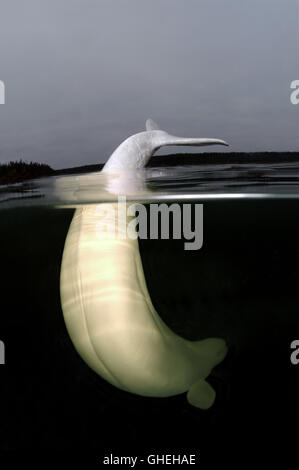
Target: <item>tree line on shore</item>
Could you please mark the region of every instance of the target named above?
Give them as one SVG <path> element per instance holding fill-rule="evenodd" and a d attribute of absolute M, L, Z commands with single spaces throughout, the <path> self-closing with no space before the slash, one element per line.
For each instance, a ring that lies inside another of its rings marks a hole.
<path fill-rule="evenodd" d="M 0 184 L 12 184 L 20 182 L 29 179 L 52 175 L 56 172 L 48 165 L 43 163 L 32 162 L 26 162 L 21 159 L 18 161 L 11 161 L 7 163 L 0 164 Z"/>

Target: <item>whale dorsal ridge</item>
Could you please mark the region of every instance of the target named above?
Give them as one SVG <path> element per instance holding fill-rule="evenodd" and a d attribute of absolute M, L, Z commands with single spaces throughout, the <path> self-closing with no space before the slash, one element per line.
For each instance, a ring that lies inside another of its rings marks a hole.
<path fill-rule="evenodd" d="M 156 122 L 155 122 L 151 119 L 150 118 L 146 120 L 146 130 L 148 131 L 161 130 L 161 129 Z"/>

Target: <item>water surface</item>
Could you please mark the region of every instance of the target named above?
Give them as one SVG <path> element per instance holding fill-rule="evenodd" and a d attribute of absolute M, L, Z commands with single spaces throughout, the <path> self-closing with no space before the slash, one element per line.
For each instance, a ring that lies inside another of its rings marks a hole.
<path fill-rule="evenodd" d="M 250 164 L 235 164 L 193 165 L 159 168 L 149 168 L 132 172 L 126 172 L 121 183 L 116 182 L 117 190 L 110 183 L 111 188 L 107 190 L 107 180 L 103 173 L 91 173 L 87 174 L 49 177 L 6 186 L 0 187 L 0 204 L 4 207 L 13 207 L 23 205 L 59 205 L 96 203 L 115 199 L 117 193 L 127 194 L 127 200 L 182 200 L 187 199 L 194 200 L 200 198 L 204 199 L 241 198 L 298 197 L 299 191 L 299 163 L 286 163 Z"/>

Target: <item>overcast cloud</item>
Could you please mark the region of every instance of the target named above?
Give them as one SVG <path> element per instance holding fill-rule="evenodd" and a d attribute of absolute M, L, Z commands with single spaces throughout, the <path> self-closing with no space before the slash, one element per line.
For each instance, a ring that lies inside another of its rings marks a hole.
<path fill-rule="evenodd" d="M 6 105 L 0 105 L 0 162 L 20 158 L 48 163 L 57 168 L 105 161 L 117 145 L 128 135 L 143 130 L 146 118 L 151 117 L 167 130 L 176 135 L 223 138 L 231 143 L 230 151 L 299 150 L 299 105 L 295 106 L 290 103 L 290 82 L 299 78 L 299 0 L 15 0 L 2 0 L 0 7 L 0 78 L 6 84 Z M 224 151 L 222 146 L 212 150 Z"/>

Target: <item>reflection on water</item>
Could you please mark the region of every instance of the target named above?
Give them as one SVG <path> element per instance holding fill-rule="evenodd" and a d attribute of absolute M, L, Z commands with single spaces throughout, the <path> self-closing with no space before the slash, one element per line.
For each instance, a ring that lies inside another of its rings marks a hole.
<path fill-rule="evenodd" d="M 0 187 L 0 204 L 4 207 L 11 207 L 21 205 L 65 205 L 93 203 L 115 200 L 115 194 L 126 194 L 129 200 L 183 199 L 235 197 L 296 197 L 299 193 L 299 163 L 251 164 L 232 164 L 194 165 L 159 168 L 148 168 L 132 172 L 128 171 L 110 178 L 108 183 L 105 175 L 100 172 L 76 175 L 51 177 Z"/>

